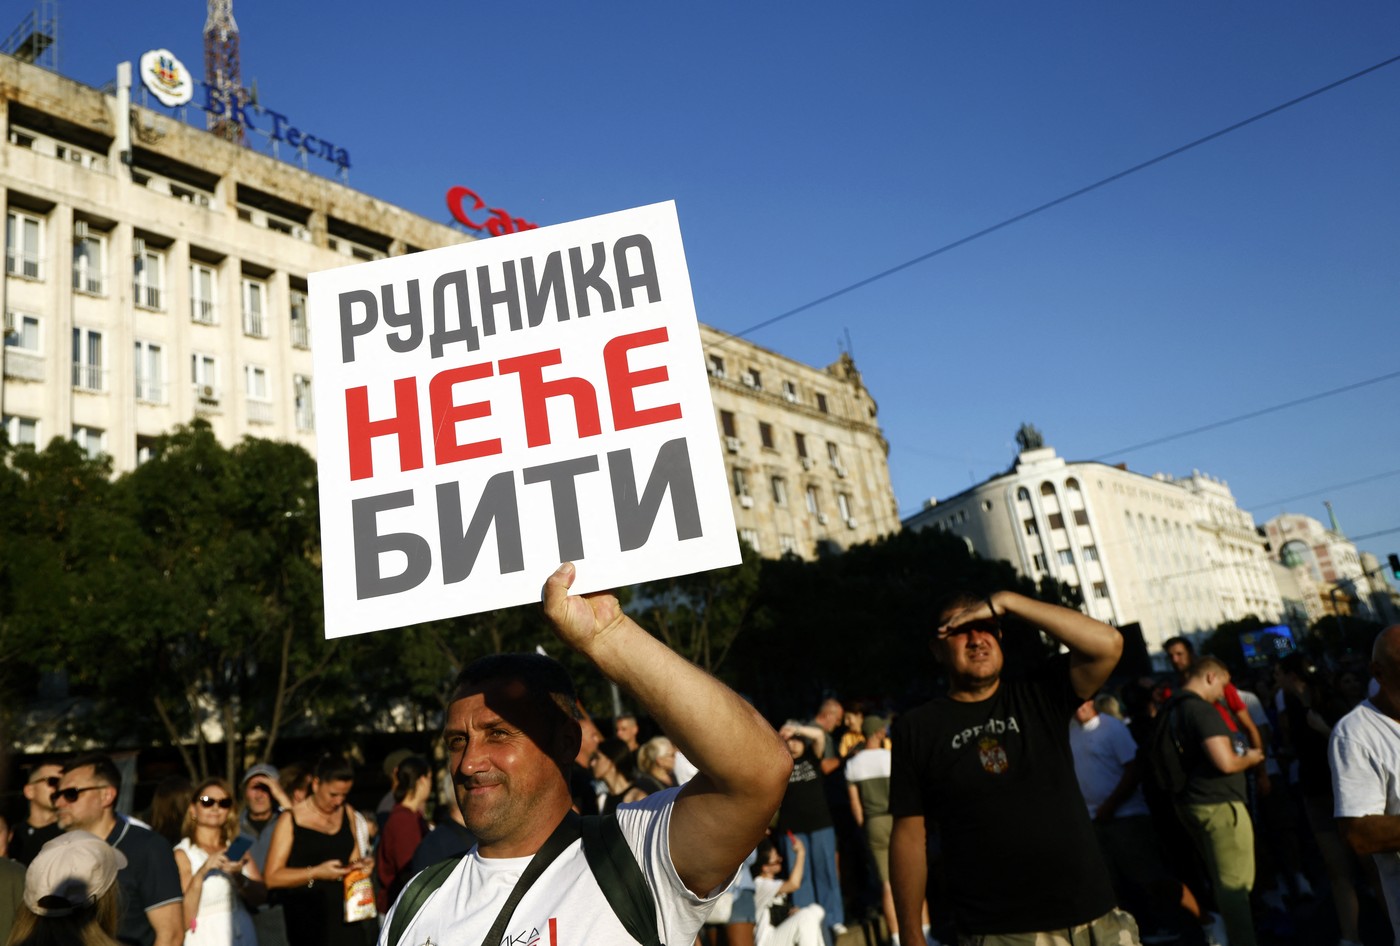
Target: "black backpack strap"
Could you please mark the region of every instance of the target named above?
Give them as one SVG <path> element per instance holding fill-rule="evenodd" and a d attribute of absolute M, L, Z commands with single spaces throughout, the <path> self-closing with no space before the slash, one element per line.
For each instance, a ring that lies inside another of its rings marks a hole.
<path fill-rule="evenodd" d="M 518 904 L 528 890 L 549 865 L 571 844 L 580 837 L 578 816 L 570 810 L 536 853 L 521 875 L 483 942 L 483 946 L 499 946 L 505 930 Z M 448 859 L 427 869 L 414 878 L 405 889 L 396 905 L 386 940 L 387 946 L 398 946 L 407 928 L 431 894 L 441 887 L 452 870 L 462 859 Z"/>
<path fill-rule="evenodd" d="M 663 946 L 657 931 L 657 917 L 654 897 L 614 815 L 602 816 L 587 816 L 579 819 L 583 850 L 592 873 L 614 913 L 634 940 L 642 946 Z"/>
<path fill-rule="evenodd" d="M 424 869 L 411 880 L 397 901 L 386 939 L 387 946 L 397 946 L 408 926 L 431 894 L 441 887 L 450 873 L 462 861 L 460 857 L 444 860 Z"/>

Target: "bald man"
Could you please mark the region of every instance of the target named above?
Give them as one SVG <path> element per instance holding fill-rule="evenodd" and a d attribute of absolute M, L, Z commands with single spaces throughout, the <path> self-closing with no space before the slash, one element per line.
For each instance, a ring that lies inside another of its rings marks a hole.
<path fill-rule="evenodd" d="M 1337 724 L 1330 737 L 1329 754 L 1335 800 L 1334 814 L 1340 832 L 1358 855 L 1371 855 L 1376 862 L 1397 942 L 1400 942 L 1400 625 L 1391 625 L 1378 635 L 1373 648 L 1371 671 L 1379 687 L 1376 695 L 1358 705 Z"/>

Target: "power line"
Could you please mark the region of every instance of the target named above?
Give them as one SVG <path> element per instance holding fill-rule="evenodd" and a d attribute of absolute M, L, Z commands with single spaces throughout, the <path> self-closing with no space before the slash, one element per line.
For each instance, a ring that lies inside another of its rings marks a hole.
<path fill-rule="evenodd" d="M 768 319 L 739 332 L 729 334 L 706 348 L 712 349 L 722 346 L 731 339 L 742 337 L 847 294 L 1031 217 L 1174 157 L 1400 61 L 1397 55 L 1171 150 L 966 236 Z"/>
<path fill-rule="evenodd" d="M 1323 494 L 1331 491 L 1343 489 L 1393 476 L 1400 475 L 1400 468 L 1345 482 L 1329 485 L 1311 491 L 1252 505 L 1244 508 L 1252 510 L 1278 505 Z"/>
<path fill-rule="evenodd" d="M 1094 461 L 1102 461 L 1111 457 L 1172 441 L 1316 401 L 1339 394 L 1400 377 L 1400 370 L 1390 373 L 1277 404 L 1218 421 L 1112 451 L 1090 458 Z"/>

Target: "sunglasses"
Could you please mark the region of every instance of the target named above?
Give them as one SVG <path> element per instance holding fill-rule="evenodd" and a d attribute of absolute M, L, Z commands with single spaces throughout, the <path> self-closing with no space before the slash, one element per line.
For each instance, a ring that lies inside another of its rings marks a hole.
<path fill-rule="evenodd" d="M 52 789 L 57 789 L 61 779 L 57 776 L 51 776 L 47 777 L 42 777 L 31 780 L 26 784 L 33 785 L 43 783 Z"/>
<path fill-rule="evenodd" d="M 56 805 L 58 801 L 63 800 L 70 804 L 76 803 L 80 795 L 85 792 L 109 787 L 104 785 L 96 785 L 80 788 L 71 787 L 64 789 L 58 789 L 53 792 L 51 798 L 52 803 Z"/>
<path fill-rule="evenodd" d="M 211 808 L 217 805 L 220 809 L 230 809 L 232 805 L 232 799 L 227 797 L 216 799 L 207 795 L 202 795 L 198 797 L 197 801 L 203 808 Z"/>

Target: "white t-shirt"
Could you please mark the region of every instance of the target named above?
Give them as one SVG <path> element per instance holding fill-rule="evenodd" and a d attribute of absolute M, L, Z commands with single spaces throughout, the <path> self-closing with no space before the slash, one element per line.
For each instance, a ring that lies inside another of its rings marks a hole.
<path fill-rule="evenodd" d="M 1340 818 L 1353 818 L 1371 815 L 1400 815 L 1400 723 L 1380 711 L 1368 700 L 1362 702 L 1338 722 L 1331 735 L 1329 743 L 1329 757 L 1335 801 L 1334 816 Z M 1400 852 L 1390 851 L 1373 855 L 1381 880 L 1397 942 L 1400 942 Z"/>
<path fill-rule="evenodd" d="M 611 908 L 591 872 L 579 841 L 575 841 L 550 864 L 518 903 L 502 940 L 503 946 L 536 943 L 541 946 L 636 946 Z M 480 944 L 532 858 L 483 858 L 474 846 L 422 907 L 405 931 L 399 946 L 420 946 L 430 938 L 433 944 Z M 669 821 L 679 789 L 673 787 L 617 809 L 618 823 L 654 895 L 661 941 L 668 944 L 691 944 L 726 882 L 702 900 L 689 891 L 677 876 L 669 851 Z M 383 926 L 379 943 L 384 946 L 393 916 L 392 909 Z"/>
<path fill-rule="evenodd" d="M 786 895 L 779 894 L 784 881 L 780 879 L 760 876 L 754 878 L 754 903 L 756 919 L 754 937 L 755 946 L 764 946 L 771 937 L 773 927 L 770 908 L 777 902 L 782 902 Z"/>
<path fill-rule="evenodd" d="M 1095 816 L 1100 805 L 1113 791 L 1121 780 L 1125 766 L 1137 757 L 1138 747 L 1125 724 L 1112 716 L 1100 714 L 1082 725 L 1076 719 L 1070 722 L 1069 736 L 1075 772 L 1091 818 Z M 1150 813 L 1139 785 L 1116 809 L 1114 817 L 1131 817 Z"/>

